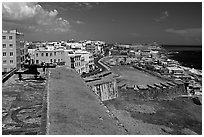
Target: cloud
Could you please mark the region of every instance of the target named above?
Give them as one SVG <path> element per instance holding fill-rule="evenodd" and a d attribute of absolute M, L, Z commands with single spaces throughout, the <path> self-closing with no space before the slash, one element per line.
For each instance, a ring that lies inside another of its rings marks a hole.
<path fill-rule="evenodd" d="M 100 4 L 97 2 L 76 2 L 74 3 L 76 8 L 79 9 L 91 9 Z"/>
<path fill-rule="evenodd" d="M 153 19 L 158 22 L 164 21 L 169 15 L 169 12 L 167 11 L 162 12 L 162 14 L 160 17 Z"/>
<path fill-rule="evenodd" d="M 76 24 L 86 24 L 84 22 L 78 20 L 77 19 Z"/>
<path fill-rule="evenodd" d="M 176 29 L 171 28 L 164 30 L 169 33 L 175 34 L 179 36 L 183 37 L 187 40 L 192 40 L 201 41 L 202 39 L 202 28 L 194 28 L 180 29 Z"/>
<path fill-rule="evenodd" d="M 20 25 L 24 24 L 25 28 L 30 29 L 34 31 L 59 32 L 67 32 L 69 31 L 71 26 L 67 20 L 61 18 L 57 18 L 58 12 L 55 8 L 53 11 L 48 11 L 42 8 L 40 4 L 28 2 L 30 3 L 22 2 L 5 2 L 7 3 L 2 3 L 2 17 L 3 21 L 12 22 L 13 22 Z"/>

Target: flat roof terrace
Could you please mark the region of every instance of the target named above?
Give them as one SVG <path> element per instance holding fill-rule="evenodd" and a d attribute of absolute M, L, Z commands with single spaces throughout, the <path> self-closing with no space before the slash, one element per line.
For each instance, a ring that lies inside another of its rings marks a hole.
<path fill-rule="evenodd" d="M 94 93 L 87 87 L 85 83 L 82 79 L 74 70 L 64 67 L 60 67 L 55 69 L 51 69 L 49 76 L 48 83 L 48 110 L 47 114 L 48 116 L 47 123 L 48 121 L 47 128 L 47 134 L 54 135 L 85 135 L 89 134 L 98 135 L 102 134 L 103 135 L 126 134 L 124 128 L 118 125 L 116 120 L 111 117 L 108 110 L 103 105 Z"/>

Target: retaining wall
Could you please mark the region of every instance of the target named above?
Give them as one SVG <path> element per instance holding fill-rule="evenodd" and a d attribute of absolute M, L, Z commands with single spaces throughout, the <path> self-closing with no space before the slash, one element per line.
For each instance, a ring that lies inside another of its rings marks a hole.
<path fill-rule="evenodd" d="M 119 97 L 125 97 L 129 99 L 134 99 L 138 98 L 147 100 L 158 99 L 169 99 L 174 97 L 180 95 L 186 94 L 185 87 L 184 89 L 184 84 L 180 83 L 173 83 L 176 85 L 172 86 L 168 84 L 168 87 L 162 86 L 164 87 L 155 87 L 157 86 L 150 88 L 152 87 L 149 87 L 145 89 L 141 89 L 137 88 L 139 86 L 135 84 L 136 88 L 131 88 L 126 86 L 122 87 L 118 87 L 119 91 L 118 93 Z"/>

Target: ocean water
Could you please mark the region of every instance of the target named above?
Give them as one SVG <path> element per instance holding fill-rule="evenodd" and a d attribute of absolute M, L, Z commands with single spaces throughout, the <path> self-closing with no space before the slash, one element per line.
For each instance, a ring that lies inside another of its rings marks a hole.
<path fill-rule="evenodd" d="M 193 46 L 177 45 L 163 45 L 162 47 L 167 50 L 167 51 L 171 53 L 169 56 L 170 59 L 173 59 L 179 61 L 181 65 L 188 67 L 197 69 L 202 70 L 202 46 L 192 45 Z"/>

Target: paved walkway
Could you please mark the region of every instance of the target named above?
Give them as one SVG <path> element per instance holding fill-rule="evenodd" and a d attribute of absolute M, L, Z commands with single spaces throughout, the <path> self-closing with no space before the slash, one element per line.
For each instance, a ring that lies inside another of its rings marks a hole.
<path fill-rule="evenodd" d="M 116 120 L 110 117 L 107 112 L 107 108 L 100 104 L 100 100 L 96 96 L 86 85 L 80 77 L 74 70 L 67 69 L 64 67 L 60 67 L 62 68 L 51 69 L 49 76 L 48 85 L 48 117 L 47 134 L 54 135 L 87 135 L 85 134 L 104 135 L 125 134 L 126 132 L 122 127 L 118 126 Z"/>

